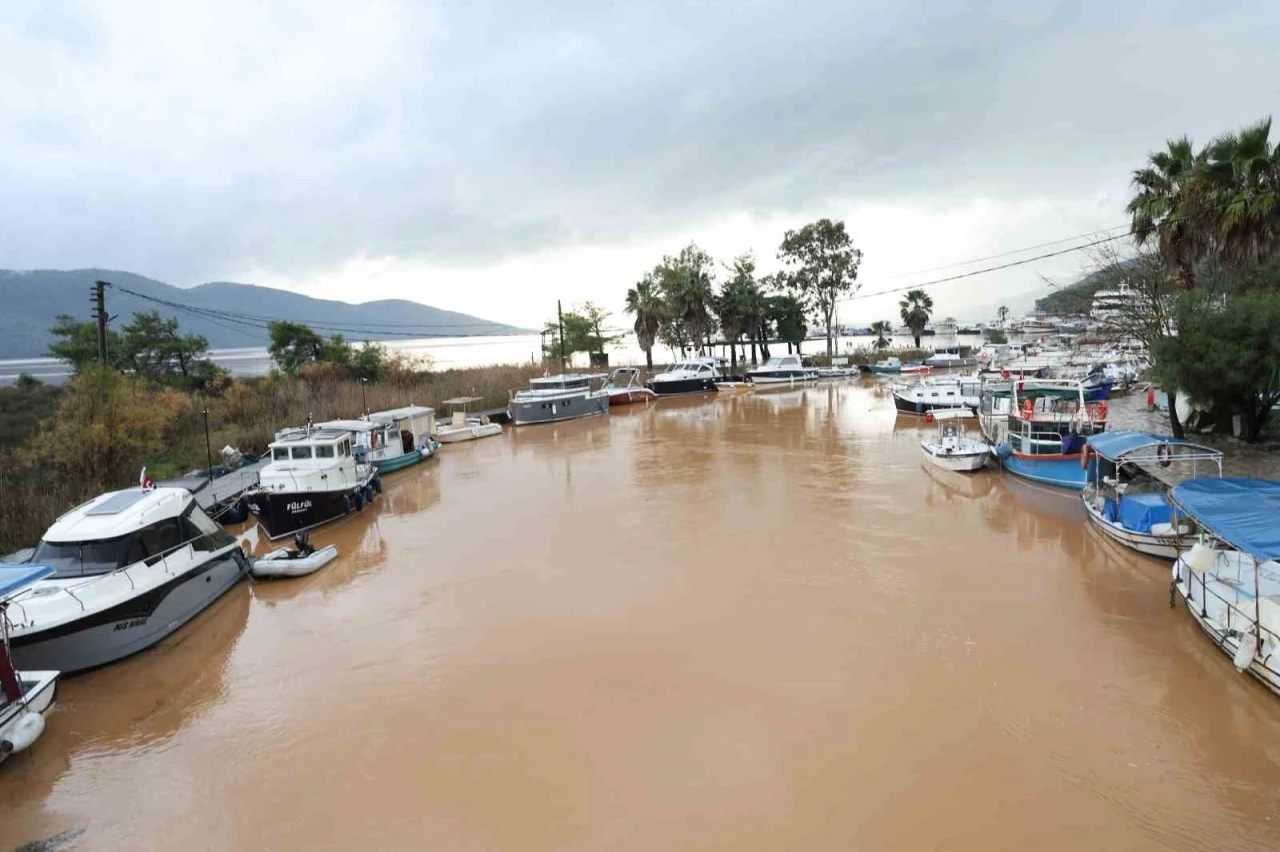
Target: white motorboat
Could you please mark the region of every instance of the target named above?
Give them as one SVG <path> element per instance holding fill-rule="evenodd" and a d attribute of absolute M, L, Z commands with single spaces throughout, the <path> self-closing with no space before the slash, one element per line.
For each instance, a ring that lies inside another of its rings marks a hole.
<path fill-rule="evenodd" d="M 817 370 L 805 367 L 799 354 L 788 354 L 769 358 L 764 365 L 748 371 L 746 375 L 747 379 L 757 385 L 786 384 L 790 385 L 814 381 L 817 377 Z"/>
<path fill-rule="evenodd" d="M 693 357 L 678 363 L 667 370 L 652 377 L 649 385 L 658 397 L 711 392 L 717 391 L 717 382 L 724 379 L 719 369 L 715 358 L 707 357 Z"/>
<path fill-rule="evenodd" d="M 640 370 L 632 367 L 622 367 L 614 369 L 609 375 L 604 388 L 608 391 L 610 406 L 616 406 L 637 403 L 646 403 L 656 398 L 656 393 L 650 388 L 643 385 Z"/>
<path fill-rule="evenodd" d="M 7 605 L 14 664 L 27 669 L 59 670 L 68 673 L 105 665 L 153 646 L 210 605 L 244 576 L 250 568 L 235 539 L 209 518 L 186 489 L 161 487 L 150 489 L 131 489 L 104 494 L 64 514 L 45 533 L 30 562 L 52 567 L 54 573 L 10 597 Z"/>
<path fill-rule="evenodd" d="M 1248 672 L 1280 696 L 1280 590 L 1280 523 L 1280 482 L 1240 478 L 1196 478 L 1173 487 L 1169 496 L 1179 522 L 1184 519 L 1197 527 L 1201 535 L 1189 551 L 1182 551 L 1171 567 L 1173 588 L 1183 599 L 1190 615 L 1240 672 Z"/>
<path fill-rule="evenodd" d="M 252 561 L 251 572 L 255 578 L 289 578 L 309 575 L 320 569 L 337 557 L 337 550 L 335 544 L 318 549 L 311 546 L 305 533 L 298 533 L 295 537 L 296 548 L 280 548 Z"/>
<path fill-rule="evenodd" d="M 1082 500 L 1091 522 L 1103 533 L 1123 545 L 1152 556 L 1171 560 L 1191 546 L 1191 529 L 1186 523 L 1173 527 L 1173 511 L 1167 495 L 1169 477 L 1192 478 L 1205 474 L 1221 478 L 1222 452 L 1169 437 L 1133 431 L 1109 431 L 1089 437 L 1085 450 L 1088 479 L 1082 493 Z M 1087 462 L 1090 457 L 1096 458 L 1092 466 Z"/>
<path fill-rule="evenodd" d="M 368 421 L 337 421 L 335 428 L 307 428 L 283 430 L 269 446 L 272 462 L 260 472 L 259 484 L 245 493 L 245 502 L 273 540 L 334 520 L 371 502 L 382 485 L 374 465 L 360 462 L 357 457 L 359 434 L 348 427 L 377 431 L 380 427 Z"/>
<path fill-rule="evenodd" d="M 8 597 L 55 573 L 51 566 L 24 564 L 0 564 L 0 764 L 11 755 L 29 749 L 45 728 L 45 716 L 56 701 L 59 671 L 18 671 L 14 666 L 10 653 L 8 622 L 6 610 Z"/>
<path fill-rule="evenodd" d="M 952 377 L 926 378 L 912 385 L 895 387 L 893 393 L 895 407 L 899 412 L 911 414 L 923 414 L 932 410 L 966 407 L 975 413 L 981 402 L 982 384 L 976 377 L 956 376 Z"/>
<path fill-rule="evenodd" d="M 443 426 L 438 426 L 435 433 L 435 439 L 442 443 L 455 443 L 500 435 L 503 431 L 500 424 L 490 422 L 487 417 L 469 416 L 464 409 L 468 405 L 482 400 L 482 397 L 460 397 L 444 400 L 443 403 L 452 407 L 451 419 Z"/>
<path fill-rule="evenodd" d="M 970 347 L 954 346 L 950 347 L 940 347 L 924 360 L 924 364 L 936 369 L 941 368 L 947 369 L 974 366 L 977 362 Z"/>
<path fill-rule="evenodd" d="M 974 418 L 973 412 L 966 408 L 933 410 L 926 415 L 926 420 L 938 424 L 938 436 L 921 442 L 922 451 L 926 460 L 936 466 L 950 471 L 969 472 L 983 468 L 990 455 L 990 447 L 985 441 L 967 436 L 963 420 Z"/>

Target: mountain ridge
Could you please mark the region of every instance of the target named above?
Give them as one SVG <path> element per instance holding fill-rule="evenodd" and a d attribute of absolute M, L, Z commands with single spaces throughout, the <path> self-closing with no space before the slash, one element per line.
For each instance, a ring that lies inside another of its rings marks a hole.
<path fill-rule="evenodd" d="M 95 280 L 110 281 L 106 305 L 117 330 L 137 312 L 156 310 L 163 316 L 177 318 L 182 332 L 205 335 L 213 349 L 266 346 L 269 338 L 262 319 L 283 319 L 305 323 L 326 335 L 340 333 L 350 340 L 389 340 L 422 337 L 455 337 L 526 333 L 524 329 L 406 299 L 387 299 L 358 303 L 316 298 L 292 291 L 235 282 L 210 282 L 183 288 L 125 271 L 92 268 L 72 270 L 0 270 L 0 360 L 46 356 L 50 337 L 48 330 L 60 312 L 84 320 L 90 319 L 90 287 Z M 197 315 L 192 310 L 216 312 L 217 316 Z M 161 304 L 150 300 L 159 299 L 172 305 Z"/>

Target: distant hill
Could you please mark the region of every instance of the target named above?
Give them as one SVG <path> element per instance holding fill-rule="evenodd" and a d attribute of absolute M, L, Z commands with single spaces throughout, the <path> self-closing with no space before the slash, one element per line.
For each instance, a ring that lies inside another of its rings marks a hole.
<path fill-rule="evenodd" d="M 384 300 L 354 304 L 313 298 L 293 292 L 252 285 L 218 282 L 183 289 L 127 272 L 100 269 L 0 271 L 0 360 L 45 356 L 49 340 L 48 329 L 60 312 L 85 320 L 90 318 L 90 286 L 94 280 L 107 280 L 115 286 L 107 291 L 108 312 L 117 318 L 112 326 L 119 329 L 135 312 L 159 310 L 162 315 L 177 318 L 184 332 L 202 334 L 215 349 L 266 346 L 268 339 L 266 330 L 251 322 L 202 317 L 121 292 L 121 288 L 184 306 L 307 323 L 327 335 L 339 330 L 348 340 L 382 340 L 434 336 L 460 336 L 522 333 L 522 329 L 406 300 Z"/>
<path fill-rule="evenodd" d="M 1075 282 L 1055 290 L 1045 297 L 1036 300 L 1036 310 L 1050 315 L 1090 315 L 1094 294 L 1115 282 L 1115 271 L 1111 269 L 1102 269 L 1089 274 Z M 1135 261 L 1121 261 L 1121 268 Z"/>

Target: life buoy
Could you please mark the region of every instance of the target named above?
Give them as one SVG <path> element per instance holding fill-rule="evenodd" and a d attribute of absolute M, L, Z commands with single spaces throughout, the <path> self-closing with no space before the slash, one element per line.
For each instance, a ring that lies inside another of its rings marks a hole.
<path fill-rule="evenodd" d="M 1172 457 L 1172 450 L 1169 444 L 1160 444 L 1157 448 L 1157 456 L 1158 462 L 1161 467 L 1166 468 L 1171 465 Z"/>
<path fill-rule="evenodd" d="M 1090 452 L 1090 446 L 1086 443 L 1081 452 L 1081 465 L 1082 469 L 1087 469 Z"/>
<path fill-rule="evenodd" d="M 1011 375 L 1009 369 L 1002 369 L 1001 374 L 1002 379 L 1009 379 Z"/>
<path fill-rule="evenodd" d="M 1097 408 L 1097 419 L 1104 422 L 1107 418 L 1108 410 L 1108 404 L 1105 400 L 1098 403 Z"/>
<path fill-rule="evenodd" d="M 1031 420 L 1033 416 L 1034 407 L 1032 399 L 1025 399 L 1022 408 L 1023 415 L 1023 419 Z"/>
<path fill-rule="evenodd" d="M 935 415 L 930 411 L 925 413 L 925 423 L 933 423 L 935 420 Z"/>

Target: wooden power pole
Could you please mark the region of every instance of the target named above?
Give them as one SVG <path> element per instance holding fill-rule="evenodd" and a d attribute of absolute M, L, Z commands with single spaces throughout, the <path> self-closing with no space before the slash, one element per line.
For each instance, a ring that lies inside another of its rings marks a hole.
<path fill-rule="evenodd" d="M 105 306 L 105 288 L 109 283 L 101 280 L 94 282 L 92 293 L 92 300 L 94 304 L 94 315 L 97 325 L 99 360 L 104 366 L 107 362 L 107 325 L 108 317 Z"/>
<path fill-rule="evenodd" d="M 560 357 L 562 376 L 565 372 L 566 368 L 566 358 L 563 325 L 563 318 L 561 304 L 560 300 L 557 300 L 558 323 L 560 343 Z"/>

